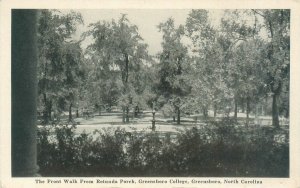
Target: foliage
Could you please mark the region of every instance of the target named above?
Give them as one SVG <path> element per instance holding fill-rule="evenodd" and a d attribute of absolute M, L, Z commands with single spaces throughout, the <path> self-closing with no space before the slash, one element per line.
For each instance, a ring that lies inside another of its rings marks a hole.
<path fill-rule="evenodd" d="M 290 10 L 277 9 L 279 10 L 262 10 L 264 11 L 253 10 L 254 15 L 261 17 L 263 20 L 263 27 L 268 35 L 268 39 L 266 42 L 261 54 L 262 62 L 263 66 L 267 67 L 264 76 L 264 85 L 268 88 L 269 92 L 272 96 L 272 108 L 273 126 L 279 127 L 279 111 L 278 107 L 280 95 L 284 92 L 286 92 L 289 84 L 290 46 Z"/>
<path fill-rule="evenodd" d="M 239 126 L 233 119 L 226 118 L 220 121 L 212 121 L 206 126 L 192 128 L 179 130 L 177 134 L 153 132 L 148 133 L 133 131 L 128 132 L 123 129 L 117 128 L 109 128 L 96 131 L 92 134 L 81 133 L 77 135 L 75 127 L 61 126 L 49 129 L 44 127 L 38 130 L 38 163 L 40 167 L 40 173 L 44 176 L 120 176 L 128 177 L 131 176 L 177 176 L 250 177 L 289 177 L 289 159 L 288 132 L 281 130 L 270 128 L 247 128 Z M 286 136 L 284 140 L 274 140 L 279 136 Z"/>
<path fill-rule="evenodd" d="M 41 10 L 41 13 L 38 24 L 38 41 L 39 51 L 38 72 L 39 104 L 39 108 L 43 113 L 43 119 L 44 123 L 48 123 L 51 119 L 51 114 L 54 110 L 58 113 L 63 110 L 68 102 L 71 107 L 77 95 L 77 89 L 80 82 L 79 76 L 80 77 L 84 76 L 84 72 L 81 65 L 82 59 L 82 51 L 79 43 L 71 40 L 71 36 L 76 30 L 77 24 L 83 23 L 81 15 L 75 12 L 71 12 L 67 14 L 63 14 L 56 10 Z"/>
<path fill-rule="evenodd" d="M 269 96 L 273 98 L 272 106 L 273 126 L 279 127 L 278 119 L 279 115 L 278 104 L 283 104 L 286 107 L 280 106 L 280 113 L 284 112 L 288 116 L 287 92 L 289 83 L 289 18 L 290 14 L 288 10 L 225 10 L 219 26 L 213 25 L 207 10 L 192 10 L 189 15 L 186 21 L 186 34 L 193 44 L 191 48 L 193 55 L 192 71 L 188 74 L 186 78 L 193 87 L 190 97 L 189 108 L 195 111 L 201 109 L 205 111 L 210 108 L 217 109 L 231 107 L 234 103 L 235 113 L 235 117 L 238 110 L 238 106 L 244 106 L 245 101 L 247 106 L 247 118 L 251 110 L 250 106 L 255 106 Z M 252 99 L 258 102 L 251 102 Z M 286 101 L 282 103 L 279 101 Z"/>
<path fill-rule="evenodd" d="M 137 26 L 130 23 L 130 22 L 124 13 L 117 21 L 113 20 L 111 22 L 101 21 L 89 25 L 90 30 L 83 34 L 86 36 L 92 36 L 94 42 L 88 46 L 89 54 L 91 61 L 94 65 L 95 69 L 93 72 L 94 75 L 91 80 L 95 85 L 92 86 L 97 90 L 90 88 L 91 92 L 96 91 L 96 99 L 93 101 L 100 103 L 108 103 L 112 104 L 110 97 L 114 97 L 113 101 L 118 103 L 121 108 L 122 106 L 124 113 L 126 109 L 126 122 L 129 122 L 128 113 L 130 108 L 138 106 L 141 107 L 147 103 L 147 97 L 144 97 L 144 91 L 146 91 L 146 80 L 145 76 L 147 66 L 145 65 L 150 59 L 147 50 L 147 45 L 143 43 L 143 38 L 139 35 Z M 107 93 L 102 89 L 108 86 L 113 86 L 115 93 Z M 125 115 L 122 120 L 125 121 Z"/>
<path fill-rule="evenodd" d="M 148 53 L 147 46 L 140 34 L 137 26 L 131 23 L 126 15 L 122 14 L 117 20 L 105 21 L 100 21 L 90 24 L 88 31 L 83 33 L 81 41 L 73 41 L 72 36 L 76 30 L 76 26 L 83 22 L 81 15 L 74 12 L 63 14 L 56 10 L 42 10 L 39 22 L 38 32 L 39 56 L 38 70 L 39 88 L 39 104 L 38 111 L 43 111 L 43 118 L 45 123 L 52 119 L 51 114 L 60 114 L 68 108 L 71 119 L 72 107 L 98 108 L 100 114 L 102 108 L 109 109 L 117 104 L 123 111 L 123 122 L 129 122 L 129 113 L 138 109 L 151 108 L 155 102 L 157 111 L 163 109 L 166 115 L 176 116 L 178 125 L 182 114 L 201 112 L 207 118 L 209 110 L 213 110 L 215 116 L 222 111 L 228 115 L 233 108 L 237 118 L 238 108 L 246 106 L 248 118 L 252 109 L 261 106 L 272 109 L 273 122 L 274 126 L 279 127 L 279 115 L 289 116 L 289 105 L 290 17 L 290 10 L 224 10 L 219 24 L 215 24 L 211 15 L 211 10 L 190 10 L 185 25 L 177 26 L 172 18 L 158 25 L 158 29 L 162 36 L 162 51 L 153 59 Z M 80 42 L 84 41 L 87 36 L 93 41 L 83 50 Z M 271 108 L 262 103 L 272 97 L 272 103 Z"/>
<path fill-rule="evenodd" d="M 184 26 L 180 25 L 176 29 L 174 21 L 171 17 L 164 23 L 160 23 L 158 27 L 160 32 L 162 32 L 163 36 L 163 41 L 161 44 L 163 49 L 161 53 L 159 53 L 159 68 L 158 72 L 160 77 L 157 86 L 158 91 L 157 95 L 161 98 L 165 99 L 165 101 L 161 100 L 161 106 L 166 105 L 172 105 L 177 114 L 177 124 L 180 124 L 180 112 L 184 103 L 182 98 L 190 93 L 191 88 L 188 83 L 185 79 L 185 75 L 189 67 L 189 60 L 187 48 L 182 42 L 184 34 Z"/>
<path fill-rule="evenodd" d="M 207 115 L 207 111 L 212 105 L 214 109 L 228 106 L 227 102 L 232 100 L 232 90 L 227 86 L 228 74 L 228 68 L 226 63 L 227 61 L 230 42 L 219 30 L 210 23 L 209 12 L 205 10 L 192 10 L 189 14 L 186 23 L 187 37 L 192 41 L 194 58 L 193 59 L 192 68 L 187 78 L 189 84 L 193 86 L 190 98 L 188 102 L 189 108 L 193 111 L 202 111 L 206 117 Z"/>

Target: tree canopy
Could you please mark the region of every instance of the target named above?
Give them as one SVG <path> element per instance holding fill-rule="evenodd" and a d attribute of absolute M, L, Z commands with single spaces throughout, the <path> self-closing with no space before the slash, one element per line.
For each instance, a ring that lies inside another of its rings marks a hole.
<path fill-rule="evenodd" d="M 88 29 L 82 35 L 81 40 L 74 40 L 73 36 L 78 25 L 83 23 L 82 17 L 79 13 L 71 12 L 64 14 L 56 10 L 42 10 L 39 20 L 38 36 L 39 52 L 39 86 L 40 106 L 45 122 L 51 119 L 51 112 L 69 109 L 69 119 L 72 120 L 72 107 L 93 106 L 98 109 L 100 114 L 103 109 L 108 110 L 117 105 L 123 112 L 123 122 L 129 123 L 130 112 L 140 109 L 152 108 L 156 102 L 156 109 L 163 111 L 179 124 L 181 115 L 202 112 L 204 117 L 208 117 L 209 111 L 213 111 L 215 116 L 219 113 L 223 113 L 229 116 L 233 110 L 235 119 L 237 119 L 237 113 L 246 106 L 247 120 L 250 113 L 257 113 L 258 106 L 268 106 L 265 101 L 271 98 L 272 103 L 270 113 L 275 127 L 279 127 L 279 115 L 288 116 L 289 100 L 290 14 L 290 10 L 252 10 L 224 10 L 222 17 L 217 24 L 212 21 L 210 10 L 191 10 L 188 15 L 185 24 L 177 25 L 175 19 L 171 18 L 157 25 L 157 31 L 162 34 L 161 50 L 155 57 L 148 54 L 148 46 L 141 36 L 137 25 L 130 22 L 127 15 L 121 14 L 117 20 L 103 21 L 100 17 L 98 22 L 89 24 Z M 83 48 L 81 43 L 88 38 L 92 39 L 87 48 Z"/>

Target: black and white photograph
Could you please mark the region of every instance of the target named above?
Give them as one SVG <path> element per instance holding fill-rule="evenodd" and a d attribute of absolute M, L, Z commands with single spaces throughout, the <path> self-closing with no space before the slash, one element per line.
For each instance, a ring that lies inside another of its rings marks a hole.
<path fill-rule="evenodd" d="M 11 28 L 11 46 L 5 50 L 11 54 L 10 69 L 10 108 L 11 123 L 3 134 L 10 134 L 10 178 L 32 178 L 32 184 L 68 186 L 74 184 L 114 187 L 146 185 L 150 186 L 197 187 L 205 185 L 224 186 L 235 184 L 242 186 L 263 186 L 263 181 L 269 178 L 287 180 L 294 176 L 292 151 L 297 152 L 291 146 L 291 135 L 297 134 L 290 131 L 293 124 L 291 85 L 291 53 L 292 9 L 284 7 L 280 8 L 250 8 L 222 9 L 204 8 L 198 7 L 185 9 L 167 8 L 156 9 L 138 8 L 10 8 Z"/>

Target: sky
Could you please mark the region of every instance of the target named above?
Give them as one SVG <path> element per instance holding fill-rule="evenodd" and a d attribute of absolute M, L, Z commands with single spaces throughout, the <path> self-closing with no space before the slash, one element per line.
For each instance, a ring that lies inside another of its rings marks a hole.
<path fill-rule="evenodd" d="M 176 26 L 182 24 L 184 25 L 189 13 L 192 10 L 182 9 L 128 9 L 124 10 L 120 9 L 102 9 L 100 10 L 74 10 L 77 12 L 81 13 L 84 21 L 84 25 L 78 25 L 77 31 L 75 35 L 75 39 L 79 39 L 80 36 L 83 32 L 88 30 L 88 26 L 90 23 L 94 23 L 101 20 L 111 21 L 113 19 L 118 20 L 121 16 L 122 13 L 127 15 L 128 18 L 131 23 L 137 26 L 140 34 L 144 40 L 149 46 L 148 51 L 150 55 L 155 55 L 162 50 L 161 45 L 162 39 L 162 35 L 159 31 L 157 27 L 161 22 L 165 22 L 168 18 L 173 17 Z M 222 13 L 222 11 L 215 10 L 211 12 L 211 16 L 214 21 L 219 20 Z M 82 47 L 84 48 L 91 42 L 91 39 L 86 39 L 88 40 L 84 41 Z"/>

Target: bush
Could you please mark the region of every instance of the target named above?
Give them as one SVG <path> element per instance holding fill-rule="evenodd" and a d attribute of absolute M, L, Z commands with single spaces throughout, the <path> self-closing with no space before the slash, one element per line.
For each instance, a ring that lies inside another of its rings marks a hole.
<path fill-rule="evenodd" d="M 127 132 L 123 129 L 104 129 L 96 131 L 92 134 L 83 133 L 79 135 L 75 134 L 76 126 L 59 126 L 52 128 L 41 128 L 38 132 L 38 161 L 40 168 L 40 173 L 44 176 L 147 176 L 210 176 L 216 177 L 220 176 L 235 177 L 289 177 L 289 149 L 288 138 L 283 142 L 279 142 L 273 139 L 278 135 L 284 135 L 288 136 L 288 132 L 284 132 L 280 130 L 261 128 L 246 128 L 237 124 L 229 119 L 224 119 L 217 122 L 211 122 L 204 126 L 181 130 L 175 135 L 152 132 L 148 133 L 144 132 Z"/>

